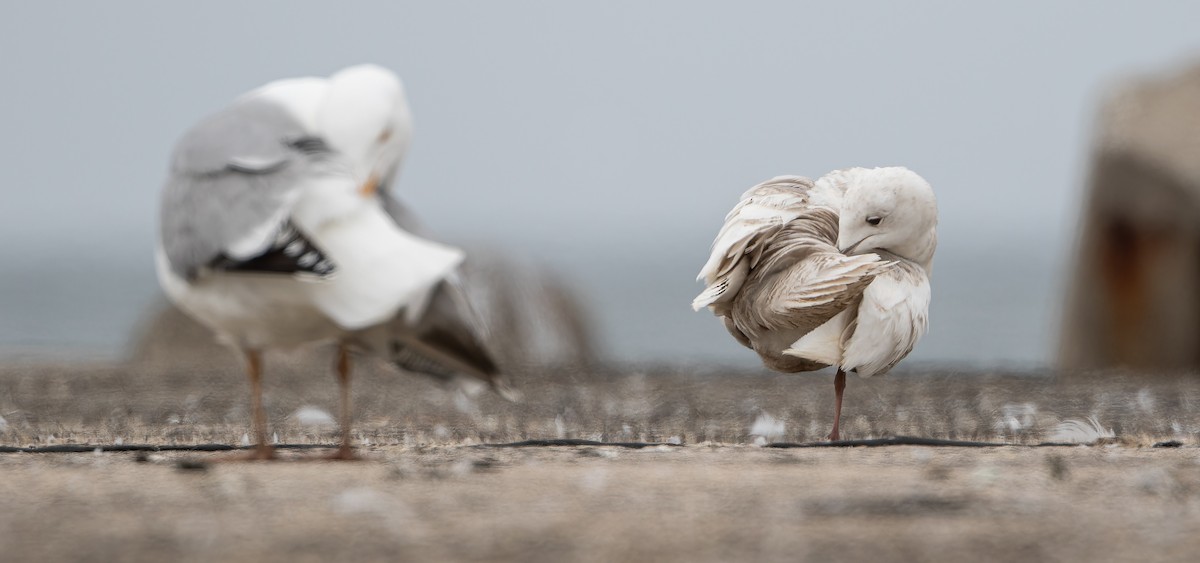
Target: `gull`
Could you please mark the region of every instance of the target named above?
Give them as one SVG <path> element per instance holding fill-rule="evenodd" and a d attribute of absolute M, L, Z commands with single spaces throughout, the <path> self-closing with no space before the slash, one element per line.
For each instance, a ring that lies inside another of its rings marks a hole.
<path fill-rule="evenodd" d="M 251 389 L 252 416 L 256 445 L 253 458 L 272 459 L 262 401 L 262 351 L 325 342 L 336 344 L 334 367 L 339 384 L 341 444 L 333 458 L 352 459 L 350 381 L 352 352 L 381 356 L 404 369 L 444 377 L 464 375 L 483 380 L 509 399 L 516 397 L 482 342 L 482 330 L 457 277 L 464 252 L 413 233 L 402 208 L 386 193 L 408 146 L 411 131 L 409 111 L 402 83 L 391 71 L 374 65 L 360 65 L 341 70 L 328 78 L 299 78 L 274 82 L 245 94 L 190 128 L 176 144 L 162 193 L 156 263 L 160 285 L 175 304 L 244 355 Z"/>
<path fill-rule="evenodd" d="M 708 287 L 692 302 L 695 311 L 708 306 L 738 342 L 758 353 L 766 367 L 782 372 L 795 373 L 835 366 L 835 412 L 830 440 L 839 440 L 839 426 L 846 373 L 852 371 L 865 378 L 884 374 L 905 357 L 927 331 L 931 266 L 936 244 L 937 205 L 931 186 L 914 172 L 902 167 L 844 169 L 827 174 L 816 181 L 797 176 L 779 176 L 749 189 L 727 217 L 713 244 L 711 255 L 698 276 Z"/>

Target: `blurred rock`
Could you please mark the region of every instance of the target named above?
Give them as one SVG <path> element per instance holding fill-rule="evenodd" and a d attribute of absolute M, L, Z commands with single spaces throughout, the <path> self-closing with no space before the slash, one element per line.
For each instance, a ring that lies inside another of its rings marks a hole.
<path fill-rule="evenodd" d="M 490 252 L 474 250 L 463 270 L 469 296 L 487 327 L 486 339 L 497 360 L 506 371 L 518 373 L 548 366 L 588 367 L 595 362 L 595 350 L 590 325 L 583 306 L 572 289 L 544 268 L 529 265 Z M 194 321 L 164 300 L 154 305 L 147 314 L 147 319 L 131 339 L 130 360 L 136 364 L 149 367 L 172 365 L 211 365 L 215 362 L 241 365 L 240 361 L 232 351 L 216 341 L 211 331 Z M 332 361 L 323 348 L 304 348 L 287 354 L 284 363 L 297 364 L 324 364 Z"/>
<path fill-rule="evenodd" d="M 1059 359 L 1061 367 L 1071 370 L 1118 367 L 1140 370 L 1186 370 L 1200 367 L 1200 247 L 1200 65 L 1174 75 L 1130 81 L 1103 105 L 1099 116 L 1073 279 L 1068 287 Z"/>

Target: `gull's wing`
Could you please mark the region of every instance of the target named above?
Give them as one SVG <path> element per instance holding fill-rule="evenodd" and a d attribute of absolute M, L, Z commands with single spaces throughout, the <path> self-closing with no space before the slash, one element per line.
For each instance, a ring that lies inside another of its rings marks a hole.
<path fill-rule="evenodd" d="M 877 276 L 893 265 L 874 254 L 848 256 L 839 252 L 835 245 L 837 215 L 828 209 L 813 209 L 785 226 L 766 243 L 758 267 L 750 272 L 739 297 L 732 305 L 731 316 L 735 326 L 752 341 L 765 332 L 781 331 L 794 335 L 811 332 L 854 303 Z"/>
<path fill-rule="evenodd" d="M 389 352 L 394 363 L 403 369 L 444 379 L 448 379 L 460 374 L 467 375 L 488 383 L 505 398 L 514 399 L 519 396 L 499 370 L 485 343 L 486 328 L 476 309 L 472 305 L 463 285 L 461 270 L 457 269 L 438 285 L 422 311 L 414 311 L 412 307 L 422 307 L 421 303 L 400 312 L 391 323 L 392 332 Z M 421 236 L 428 236 L 428 231 L 410 210 L 387 192 L 380 191 L 384 210 L 400 228 Z"/>
<path fill-rule="evenodd" d="M 515 400 L 520 396 L 500 371 L 491 354 L 486 347 L 481 336 L 483 330 L 456 276 L 451 276 L 436 288 L 424 310 L 415 321 L 402 311 L 392 322 L 389 349 L 390 359 L 402 369 L 443 379 L 450 379 L 457 375 L 466 375 L 487 383 L 506 399 Z"/>
<path fill-rule="evenodd" d="M 243 99 L 200 122 L 185 134 L 176 145 L 163 194 L 160 221 L 160 244 L 174 274 L 189 280 L 205 269 L 293 273 L 330 274 L 335 266 L 288 221 L 289 213 L 308 181 L 352 182 L 351 178 L 339 172 L 331 157 L 332 153 L 319 138 L 310 136 L 292 114 L 277 104 L 259 99 Z"/>
<path fill-rule="evenodd" d="M 694 311 L 708 306 L 718 314 L 722 314 L 742 286 L 750 269 L 756 267 L 768 243 L 785 225 L 809 209 L 807 194 L 813 189 L 813 182 L 806 178 L 795 176 L 780 176 L 758 185 L 744 193 L 739 203 L 727 214 L 724 224 L 713 243 L 710 257 L 696 278 L 705 282 L 707 287 L 692 303 Z"/>
<path fill-rule="evenodd" d="M 891 265 L 874 254 L 847 256 L 837 250 L 838 219 L 842 190 L 836 184 L 792 176 L 774 178 L 747 191 L 740 202 L 730 213 L 714 244 L 711 257 L 699 276 L 710 285 L 692 304 L 697 309 L 708 305 L 717 315 L 726 317 L 726 328 L 740 342 L 756 349 L 779 353 L 802 335 L 822 325 L 856 301 L 875 276 Z"/>
<path fill-rule="evenodd" d="M 752 270 L 763 268 L 777 270 L 818 250 L 826 250 L 836 244 L 837 230 L 837 209 L 840 205 L 840 193 L 800 176 L 780 176 L 755 186 L 743 194 L 742 199 L 726 217 L 724 225 L 714 241 L 709 259 L 696 278 L 704 281 L 708 286 L 692 303 L 695 310 L 708 306 L 719 315 L 725 313 Z M 773 246 L 768 262 L 760 264 Z"/>
<path fill-rule="evenodd" d="M 741 326 L 775 330 L 800 329 L 807 332 L 821 325 L 855 302 L 876 276 L 893 265 L 874 254 L 848 256 L 832 251 L 815 251 L 786 269 L 753 286 L 754 291 L 740 301 L 735 321 Z"/>

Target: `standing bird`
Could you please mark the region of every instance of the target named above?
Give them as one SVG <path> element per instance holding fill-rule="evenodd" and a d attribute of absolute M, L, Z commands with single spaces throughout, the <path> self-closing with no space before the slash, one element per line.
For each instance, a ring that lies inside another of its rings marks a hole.
<path fill-rule="evenodd" d="M 923 178 L 903 167 L 857 168 L 835 171 L 815 181 L 795 176 L 779 176 L 749 189 L 729 214 L 713 245 L 712 254 L 698 276 L 708 287 L 692 302 L 695 311 L 708 306 L 737 341 L 758 353 L 767 367 L 784 372 L 803 372 L 835 365 L 835 414 L 830 440 L 839 440 L 839 426 L 846 371 L 856 371 L 862 378 L 884 374 L 908 354 L 927 330 L 931 265 L 936 246 L 937 204 L 931 187 Z"/>
<path fill-rule="evenodd" d="M 464 252 L 414 234 L 401 208 L 386 194 L 410 139 L 410 115 L 401 82 L 393 73 L 371 64 L 342 69 L 329 78 L 301 78 L 274 82 L 242 96 L 186 132 L 175 147 L 162 195 L 157 261 L 158 278 L 170 300 L 245 355 L 251 388 L 256 459 L 274 457 L 266 441 L 266 420 L 262 405 L 262 350 L 323 342 L 336 343 L 335 367 L 340 389 L 341 446 L 334 457 L 350 460 L 350 351 L 381 355 L 403 368 L 442 377 L 464 374 L 487 382 L 507 397 L 515 396 L 482 343 L 481 329 L 457 279 Z"/>

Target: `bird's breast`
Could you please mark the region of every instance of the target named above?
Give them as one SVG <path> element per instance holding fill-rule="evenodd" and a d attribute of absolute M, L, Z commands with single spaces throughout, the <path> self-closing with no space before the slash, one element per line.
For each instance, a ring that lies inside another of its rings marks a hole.
<path fill-rule="evenodd" d="M 853 331 L 846 339 L 843 355 L 843 368 L 857 370 L 860 376 L 867 377 L 885 373 L 910 353 L 927 331 L 931 290 L 928 278 L 922 268 L 910 262 L 901 260 L 892 269 L 876 277 L 864 292 L 853 325 Z"/>

